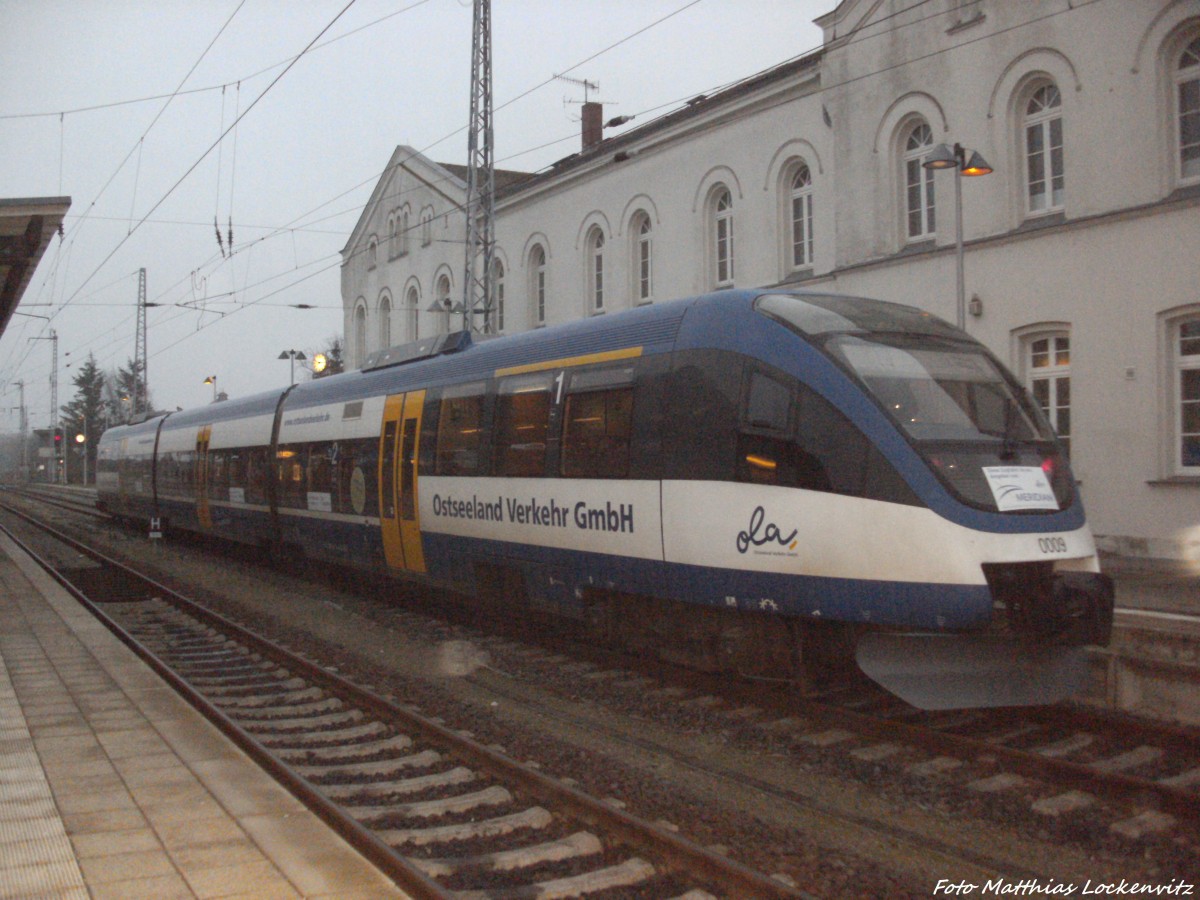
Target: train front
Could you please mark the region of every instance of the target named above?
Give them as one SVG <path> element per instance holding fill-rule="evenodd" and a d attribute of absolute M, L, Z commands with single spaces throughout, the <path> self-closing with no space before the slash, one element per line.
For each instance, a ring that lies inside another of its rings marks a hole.
<path fill-rule="evenodd" d="M 1063 446 L 1035 401 L 985 347 L 943 321 L 914 308 L 868 300 L 770 295 L 758 298 L 758 309 L 792 326 L 851 378 L 894 426 L 877 443 L 943 525 L 925 534 L 895 535 L 939 582 L 958 582 L 974 611 L 940 630 L 914 616 L 914 630 L 882 629 L 860 636 L 856 653 L 859 667 L 875 681 L 921 709 L 1054 703 L 1084 688 L 1090 673 L 1084 647 L 1109 643 L 1114 597 L 1111 580 L 1100 572 L 1095 547 Z"/>

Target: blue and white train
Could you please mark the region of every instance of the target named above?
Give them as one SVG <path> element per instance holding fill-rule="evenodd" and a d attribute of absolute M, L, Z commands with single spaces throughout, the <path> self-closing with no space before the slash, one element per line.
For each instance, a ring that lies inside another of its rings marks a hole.
<path fill-rule="evenodd" d="M 110 429 L 99 443 L 99 504 L 118 516 L 290 550 L 342 566 L 429 581 L 484 600 L 520 600 L 516 608 L 574 617 L 630 645 L 675 654 L 685 645 L 710 669 L 754 668 L 774 658 L 811 671 L 849 647 L 866 673 L 916 705 L 929 708 L 1047 702 L 1075 690 L 1086 673 L 1082 646 L 1109 642 L 1113 601 L 1062 446 L 1032 399 L 983 345 L 919 309 L 867 299 L 768 289 L 716 293 L 501 338 L 474 341 L 465 332 L 442 335 L 374 355 L 362 370 Z"/>

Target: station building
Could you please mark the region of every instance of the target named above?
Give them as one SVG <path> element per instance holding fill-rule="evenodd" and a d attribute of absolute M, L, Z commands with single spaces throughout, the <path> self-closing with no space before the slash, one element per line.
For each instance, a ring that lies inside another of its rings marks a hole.
<path fill-rule="evenodd" d="M 1117 0 L 1014 2 L 1007 0 L 845 0 L 819 19 L 824 46 L 635 127 L 605 124 L 598 103 L 585 108 L 582 150 L 538 173 L 497 172 L 492 328 L 511 333 L 716 289 L 783 284 L 915 304 L 965 326 L 1025 380 L 1066 442 L 1101 548 L 1126 554 L 1200 562 L 1200 0 Z M 463 325 L 448 309 L 463 299 L 465 167 L 433 162 L 408 146 L 395 150 L 341 255 L 348 367 L 360 367 L 372 351 Z M 951 150 L 947 169 L 924 166 L 943 143 Z M 990 174 L 973 178 L 966 167 L 975 152 L 989 164 Z"/>

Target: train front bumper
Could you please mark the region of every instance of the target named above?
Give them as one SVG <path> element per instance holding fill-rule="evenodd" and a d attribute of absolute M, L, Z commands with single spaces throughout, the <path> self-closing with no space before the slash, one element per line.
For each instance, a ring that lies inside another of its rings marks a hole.
<path fill-rule="evenodd" d="M 1087 688 L 1090 672 L 1085 645 L 1107 645 L 1111 635 L 1114 599 L 1111 579 L 1097 572 L 1057 572 L 1043 590 L 1030 593 L 1009 592 L 997 609 L 994 626 L 985 633 L 868 633 L 859 639 L 856 650 L 857 664 L 868 677 L 915 707 L 929 710 L 980 707 L 1043 705 L 1059 702 Z"/>

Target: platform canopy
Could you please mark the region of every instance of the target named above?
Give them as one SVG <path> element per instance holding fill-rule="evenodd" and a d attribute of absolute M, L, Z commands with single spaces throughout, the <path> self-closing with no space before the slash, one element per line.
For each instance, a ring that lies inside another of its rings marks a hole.
<path fill-rule="evenodd" d="M 70 197 L 51 197 L 47 198 L 0 199 L 0 335 L 4 332 L 31 279 L 34 272 L 53 235 L 60 230 L 62 222 L 71 204 Z"/>

